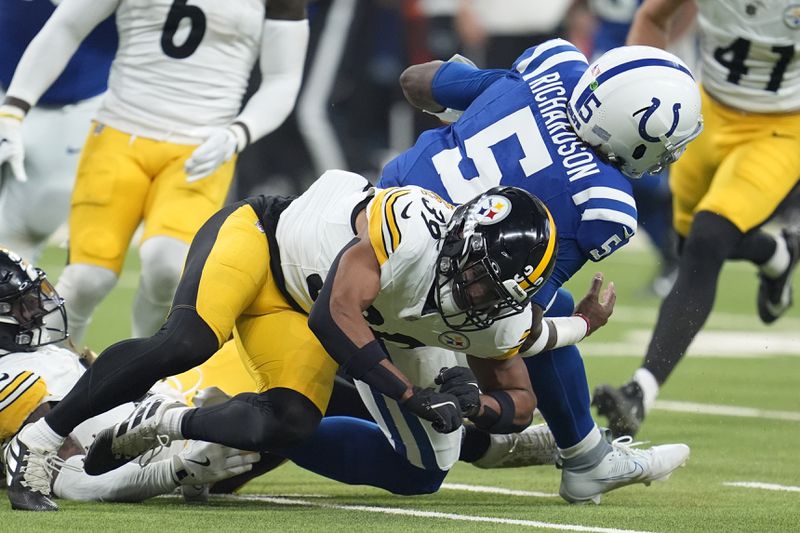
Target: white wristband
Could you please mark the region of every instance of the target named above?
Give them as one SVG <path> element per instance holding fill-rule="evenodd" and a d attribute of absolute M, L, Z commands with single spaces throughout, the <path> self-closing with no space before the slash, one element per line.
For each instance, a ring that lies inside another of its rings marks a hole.
<path fill-rule="evenodd" d="M 543 319 L 541 334 L 537 338 L 530 347 L 518 354 L 523 357 L 528 357 L 536 355 L 540 353 L 544 350 L 553 334 L 556 334 L 556 341 L 554 345 L 549 348 L 550 350 L 570 345 L 576 344 L 585 337 L 589 329 L 589 321 L 582 315 L 574 315 L 570 317 L 561 317 L 547 318 Z"/>
<path fill-rule="evenodd" d="M 575 344 L 582 340 L 587 335 L 589 328 L 589 324 L 587 319 L 581 315 L 575 315 L 568 317 L 562 317 L 546 318 L 544 322 L 550 322 L 556 331 L 557 337 L 556 342 L 553 349 Z"/>

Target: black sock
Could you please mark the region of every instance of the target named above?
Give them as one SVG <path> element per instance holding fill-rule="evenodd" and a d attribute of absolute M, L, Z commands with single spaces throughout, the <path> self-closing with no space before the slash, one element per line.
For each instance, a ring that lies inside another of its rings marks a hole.
<path fill-rule="evenodd" d="M 742 233 L 731 222 L 720 216 L 706 211 L 696 214 L 690 234 L 683 245 L 678 277 L 670 293 L 662 302 L 656 326 L 647 351 L 643 366 L 655 376 L 659 384 L 663 384 L 686 352 L 687 348 L 706 321 L 714 303 L 718 278 L 724 262 L 742 239 Z"/>

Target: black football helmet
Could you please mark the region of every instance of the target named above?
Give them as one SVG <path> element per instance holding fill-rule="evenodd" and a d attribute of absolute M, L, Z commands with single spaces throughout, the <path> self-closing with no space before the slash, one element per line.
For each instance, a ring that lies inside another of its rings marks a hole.
<path fill-rule="evenodd" d="M 520 313 L 526 308 L 531 298 L 551 274 L 555 263 L 557 248 L 555 224 L 546 206 L 537 198 L 526 191 L 515 187 L 499 186 L 488 190 L 469 202 L 458 207 L 449 221 L 437 262 L 437 276 L 435 295 L 437 307 L 447 325 L 455 331 L 475 331 L 487 328 L 497 320 Z"/>
<path fill-rule="evenodd" d="M 33 351 L 40 346 L 61 341 L 67 338 L 67 321 L 64 303 L 42 270 L 33 267 L 11 251 L 0 248 L 0 350 L 8 352 Z"/>

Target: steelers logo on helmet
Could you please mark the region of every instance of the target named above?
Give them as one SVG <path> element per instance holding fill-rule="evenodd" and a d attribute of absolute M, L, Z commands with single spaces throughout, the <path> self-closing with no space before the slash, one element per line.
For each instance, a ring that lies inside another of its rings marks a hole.
<path fill-rule="evenodd" d="M 437 263 L 437 279 L 435 290 L 437 308 L 450 329 L 463 332 L 485 329 L 497 320 L 520 313 L 527 309 L 531 298 L 551 273 L 555 263 L 556 249 L 556 229 L 551 215 L 546 207 L 539 199 L 522 189 L 501 186 L 493 188 L 458 208 L 449 222 Z"/>
<path fill-rule="evenodd" d="M 783 18 L 784 22 L 788 27 L 792 29 L 796 29 L 800 28 L 800 4 L 792 4 L 785 8 L 783 14 Z"/>
<path fill-rule="evenodd" d="M 503 196 L 497 195 L 489 195 L 482 198 L 476 208 L 476 223 L 482 225 L 490 225 L 499 223 L 507 217 L 511 211 L 512 206 L 510 201 Z"/>

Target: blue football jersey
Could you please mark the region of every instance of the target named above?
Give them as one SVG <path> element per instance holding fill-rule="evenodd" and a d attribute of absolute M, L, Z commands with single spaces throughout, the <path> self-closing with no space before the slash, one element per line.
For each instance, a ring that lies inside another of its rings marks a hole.
<path fill-rule="evenodd" d="M 490 84 L 484 75 L 479 91 L 461 117 L 453 124 L 424 132 L 413 147 L 389 162 L 383 170 L 379 187 L 417 185 L 430 189 L 451 202 L 462 203 L 499 184 L 523 188 L 540 198 L 550 208 L 558 233 L 557 261 L 552 277 L 533 299 L 545 308 L 555 295 L 558 288 L 589 260 L 599 261 L 626 243 L 636 230 L 637 214 L 630 181 L 619 171 L 599 158 L 591 148 L 577 137 L 567 118 L 566 106 L 573 89 L 588 65 L 585 56 L 569 42 L 556 39 L 526 50 L 509 70 L 498 71 Z M 466 80 L 461 95 L 470 87 L 476 87 L 475 80 Z M 488 71 L 474 70 L 476 79 Z M 447 79 L 448 87 L 453 88 L 454 79 Z M 435 93 L 438 73 L 433 82 Z"/>
<path fill-rule="evenodd" d="M 83 42 L 63 72 L 38 102 L 47 105 L 64 105 L 77 102 L 105 92 L 111 63 L 116 52 L 117 44 L 117 36 L 114 18 L 110 17 L 99 25 Z M 41 29 L 56 7 L 50 0 L 0 0 L 0 80 L 0 84 L 4 89 L 9 86 L 16 66 L 29 43 Z"/>
<path fill-rule="evenodd" d="M 597 19 L 597 26 L 595 31 L 593 47 L 593 55 L 596 57 L 607 51 L 625 44 L 629 30 L 636 12 L 643 0 L 590 0 L 590 6 Z"/>

